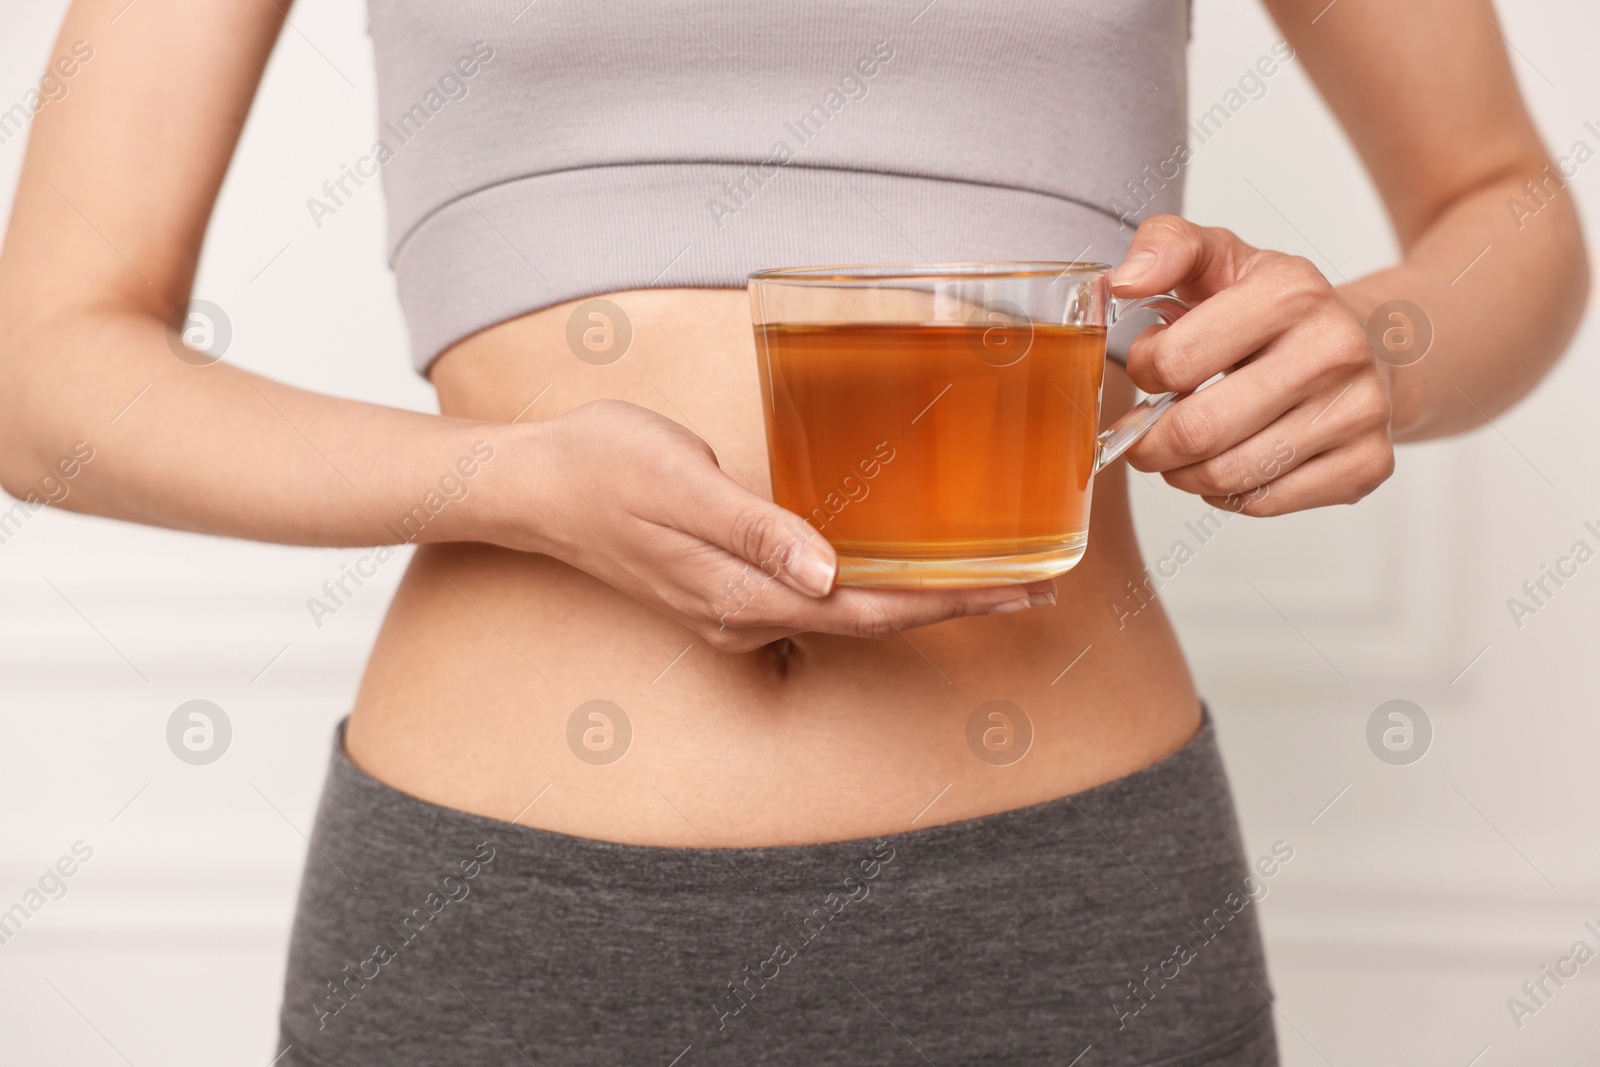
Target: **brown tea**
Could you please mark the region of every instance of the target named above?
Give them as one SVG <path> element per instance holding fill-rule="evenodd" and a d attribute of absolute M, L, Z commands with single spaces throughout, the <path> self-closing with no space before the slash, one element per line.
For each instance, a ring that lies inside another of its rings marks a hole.
<path fill-rule="evenodd" d="M 866 585 L 953 585 L 1030 580 L 1066 571 L 1082 556 L 1086 540 L 1106 339 L 1104 326 L 861 323 L 843 324 L 774 323 L 755 327 L 760 369 L 769 403 L 768 442 L 775 501 L 806 519 L 834 545 L 840 557 L 842 582 Z M 1011 557 L 998 571 L 995 560 Z"/>

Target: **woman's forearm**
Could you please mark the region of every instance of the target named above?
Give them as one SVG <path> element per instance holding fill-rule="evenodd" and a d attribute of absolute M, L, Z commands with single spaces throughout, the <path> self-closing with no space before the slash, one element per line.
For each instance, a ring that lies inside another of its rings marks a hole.
<path fill-rule="evenodd" d="M 196 367 L 172 352 L 163 323 L 137 311 L 82 311 L 64 320 L 37 321 L 0 337 L 0 482 L 12 496 L 82 512 L 213 534 L 301 545 L 350 546 L 479 538 L 492 526 L 485 503 L 516 483 L 526 459 L 514 456 L 537 432 L 532 428 L 423 414 L 314 393 L 281 384 L 221 362 Z"/>
<path fill-rule="evenodd" d="M 1421 311 L 1418 324 L 1433 331 L 1431 348 L 1422 359 L 1405 367 L 1380 344 L 1372 345 L 1389 382 L 1394 440 L 1417 440 L 1462 432 L 1508 408 L 1529 391 L 1557 358 L 1576 328 L 1587 295 L 1588 267 L 1571 191 L 1563 187 L 1577 160 L 1553 160 L 1522 100 L 1494 3 L 1421 0 L 1396 5 L 1385 0 L 1265 0 L 1266 6 L 1359 154 L 1388 212 L 1403 252 L 1401 264 L 1343 286 L 1339 293 L 1371 333 L 1408 325 L 1379 310 L 1389 301 L 1407 301 Z"/>
<path fill-rule="evenodd" d="M 1396 266 L 1356 280 L 1339 291 L 1373 335 L 1374 351 L 1389 370 L 1393 408 L 1392 431 L 1395 441 L 1420 440 L 1466 431 L 1508 408 L 1532 389 L 1565 348 L 1581 317 L 1589 285 L 1587 259 L 1570 192 L 1558 186 L 1559 170 L 1528 169 L 1492 182 L 1456 200 L 1427 227 Z M 1540 190 L 1536 200 L 1526 184 L 1531 178 Z M 1425 356 L 1415 359 L 1419 344 L 1427 344 Z"/>

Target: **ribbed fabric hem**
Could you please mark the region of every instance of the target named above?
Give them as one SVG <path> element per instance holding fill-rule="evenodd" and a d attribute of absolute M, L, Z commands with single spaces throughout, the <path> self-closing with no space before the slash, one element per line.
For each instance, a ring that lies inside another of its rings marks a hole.
<path fill-rule="evenodd" d="M 1120 260 L 1134 232 L 1105 208 L 1011 187 L 790 164 L 765 168 L 717 163 L 678 163 L 574 169 L 500 183 L 455 199 L 414 227 L 398 245 L 393 264 L 410 331 L 413 365 L 422 374 L 447 347 L 481 329 L 536 310 L 601 293 L 652 287 L 744 287 L 749 272 L 772 267 L 933 260 Z"/>

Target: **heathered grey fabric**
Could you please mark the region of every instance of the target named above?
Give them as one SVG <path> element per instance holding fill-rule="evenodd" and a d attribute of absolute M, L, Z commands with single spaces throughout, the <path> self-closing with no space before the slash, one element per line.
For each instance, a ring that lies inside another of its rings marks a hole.
<path fill-rule="evenodd" d="M 1167 165 L 1185 134 L 1186 0 L 818 0 L 759 3 L 731 0 L 368 0 L 379 87 L 378 143 L 350 167 L 369 178 L 380 171 L 387 198 L 390 257 L 418 371 L 465 335 L 523 313 L 604 291 L 657 286 L 743 286 L 749 271 L 772 267 L 904 260 L 1119 260 L 1138 217 L 1180 207 L 1183 173 Z"/>
<path fill-rule="evenodd" d="M 1254 902 L 1272 882 L 1246 866 L 1209 714 L 1199 733 L 1177 754 L 1120 780 L 1037 806 L 870 839 L 808 845 L 713 850 L 622 845 L 534 829 L 446 809 L 401 793 L 355 768 L 337 741 L 303 879 L 282 1012 L 283 1067 L 351 1067 L 782 1064 L 803 1067 L 891 1064 L 1038 1065 L 1093 1067 L 1274 1067 L 1278 1063 Z"/>

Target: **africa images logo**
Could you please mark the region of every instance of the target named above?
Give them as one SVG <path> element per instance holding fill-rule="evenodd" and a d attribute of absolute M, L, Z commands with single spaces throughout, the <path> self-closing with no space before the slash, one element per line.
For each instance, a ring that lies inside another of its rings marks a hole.
<path fill-rule="evenodd" d="M 792 918 L 787 925 L 796 935 L 792 938 L 786 934 L 778 939 L 770 956 L 757 964 L 753 971 L 749 964 L 743 967 L 741 975 L 726 983 L 727 991 L 711 1004 L 718 1021 L 718 1031 L 725 1030 L 730 1020 L 743 1012 L 769 984 L 778 980 L 786 967 L 791 967 L 828 927 L 832 921 L 852 904 L 864 902 L 872 892 L 869 882 L 883 873 L 883 869 L 895 859 L 895 848 L 886 841 L 879 841 L 872 848 L 867 859 L 863 860 L 842 879 L 843 892 L 833 891 L 827 894 L 820 905 L 812 908 L 796 923 Z"/>
<path fill-rule="evenodd" d="M 321 1030 L 326 1028 L 329 1020 L 351 1006 L 368 986 L 382 977 L 384 968 L 393 965 L 400 957 L 400 952 L 414 942 L 450 905 L 465 902 L 471 891 L 469 881 L 479 876 L 495 858 L 496 850 L 486 841 L 477 846 L 472 858 L 460 861 L 457 867 L 439 879 L 439 888 L 428 891 L 421 904 L 400 918 L 399 926 L 388 923 L 396 938 L 377 941 L 368 956 L 353 964 L 343 964 L 341 980 L 325 980 L 327 995 L 311 1001 L 310 1006 Z"/>

